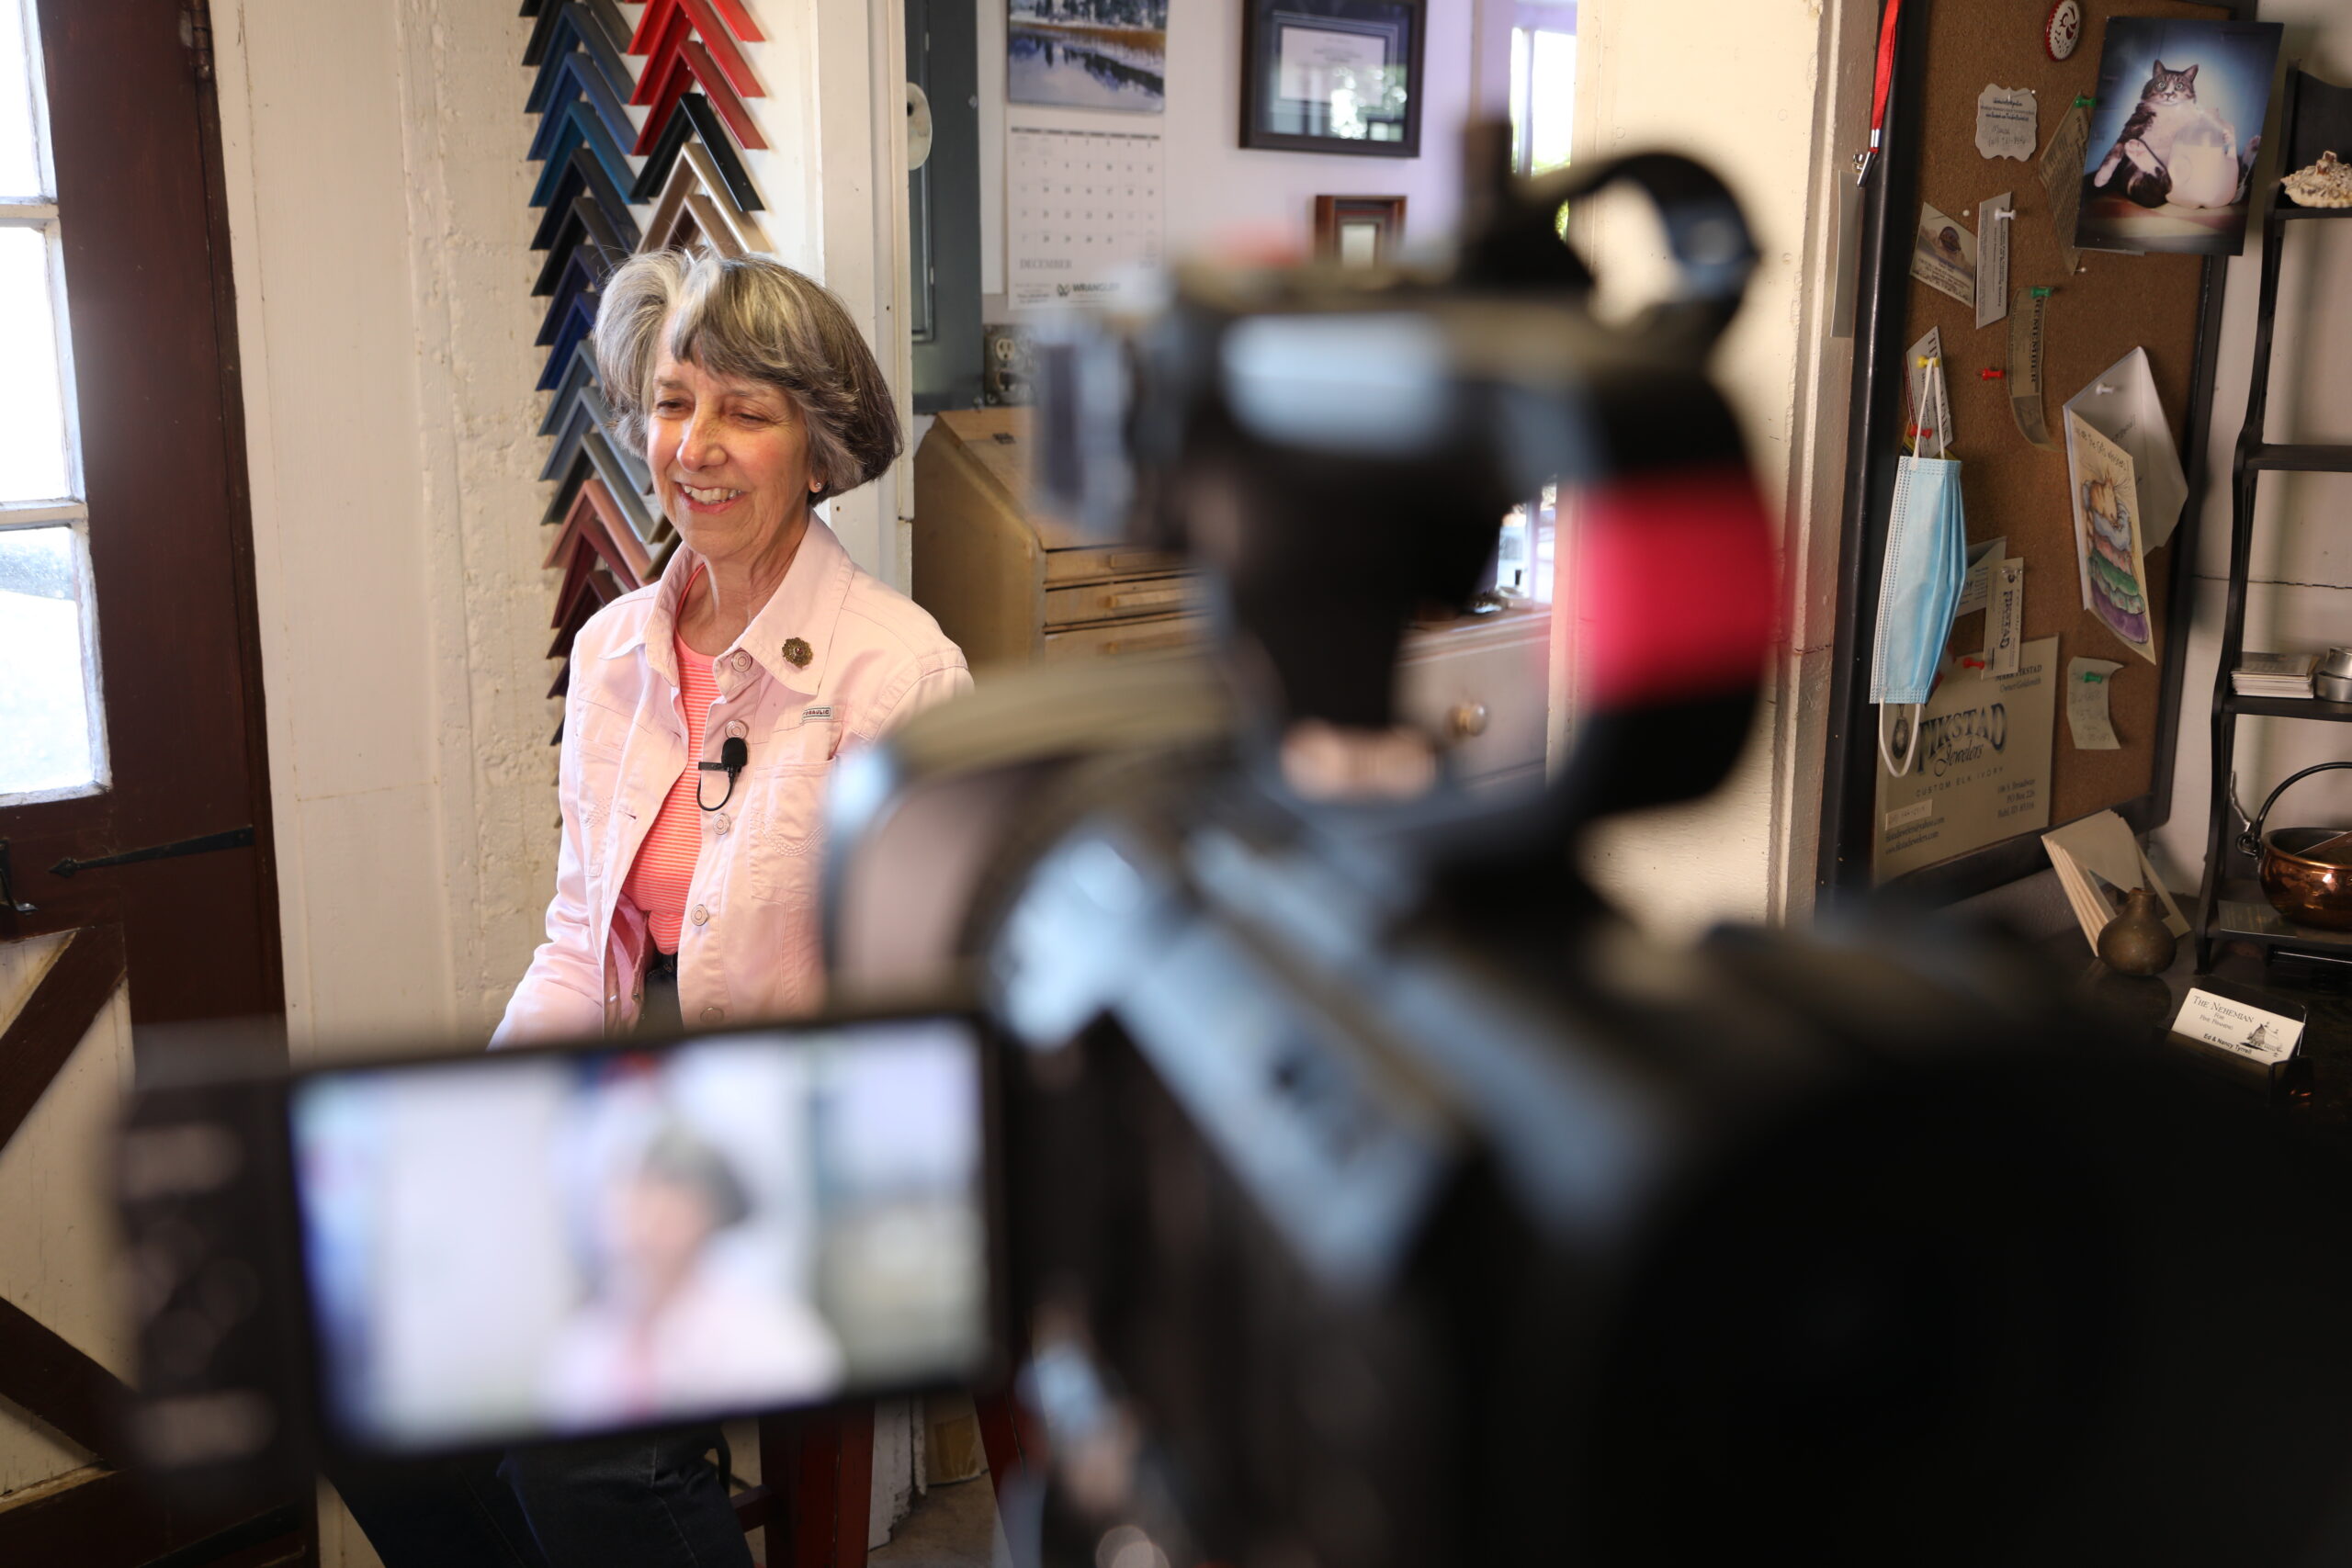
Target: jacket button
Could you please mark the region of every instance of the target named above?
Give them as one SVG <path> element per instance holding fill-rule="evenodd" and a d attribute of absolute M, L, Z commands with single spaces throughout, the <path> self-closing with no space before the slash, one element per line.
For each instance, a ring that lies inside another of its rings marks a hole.
<path fill-rule="evenodd" d="M 692 909 L 690 918 L 693 923 L 698 927 L 707 924 L 709 916 L 706 906 L 697 905 Z"/>
<path fill-rule="evenodd" d="M 729 818 L 725 813 L 715 814 L 713 819 L 714 830 L 717 836 L 724 838 L 729 833 L 730 826 Z"/>
<path fill-rule="evenodd" d="M 708 1024 L 716 1024 L 724 1021 L 725 1015 L 724 1010 L 715 1005 L 704 1008 L 699 1016 L 702 1022 Z"/>
<path fill-rule="evenodd" d="M 747 650 L 738 649 L 730 656 L 729 664 L 739 673 L 748 671 L 752 662 L 752 657 Z"/>
<path fill-rule="evenodd" d="M 724 733 L 728 738 L 744 739 L 748 734 L 748 725 L 742 720 L 730 720 L 724 726 Z"/>

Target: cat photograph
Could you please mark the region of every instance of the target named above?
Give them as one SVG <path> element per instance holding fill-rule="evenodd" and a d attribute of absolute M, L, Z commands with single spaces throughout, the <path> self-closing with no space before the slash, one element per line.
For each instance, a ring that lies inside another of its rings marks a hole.
<path fill-rule="evenodd" d="M 2077 221 L 2075 243 L 2086 249 L 2235 254 L 2240 249 L 2281 29 L 2278 25 L 2114 17 L 2108 22 Z"/>

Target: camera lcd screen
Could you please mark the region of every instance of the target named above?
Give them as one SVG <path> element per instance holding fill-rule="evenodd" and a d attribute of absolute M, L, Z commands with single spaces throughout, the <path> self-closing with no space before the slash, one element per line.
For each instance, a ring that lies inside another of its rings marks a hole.
<path fill-rule="evenodd" d="M 365 1452 L 416 1453 L 822 1403 L 846 1394 L 959 1379 L 981 1370 L 991 1350 L 981 1042 L 967 1020 L 931 1017 L 691 1039 L 652 1051 L 535 1052 L 311 1074 L 292 1085 L 289 1115 L 300 1228 L 323 1414 L 341 1444 Z"/>

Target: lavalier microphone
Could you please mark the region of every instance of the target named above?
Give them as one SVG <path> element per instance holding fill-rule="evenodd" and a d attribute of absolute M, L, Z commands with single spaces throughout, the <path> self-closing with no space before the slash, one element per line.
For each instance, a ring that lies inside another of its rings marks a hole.
<path fill-rule="evenodd" d="M 748 761 L 748 744 L 741 737 L 729 737 L 723 741 L 719 761 L 698 761 L 696 765 L 700 772 L 724 772 L 727 776 L 727 793 L 718 804 L 708 804 L 702 801 L 701 780 L 697 779 L 697 803 L 705 812 L 716 811 L 724 807 L 730 798 L 738 776 Z"/>

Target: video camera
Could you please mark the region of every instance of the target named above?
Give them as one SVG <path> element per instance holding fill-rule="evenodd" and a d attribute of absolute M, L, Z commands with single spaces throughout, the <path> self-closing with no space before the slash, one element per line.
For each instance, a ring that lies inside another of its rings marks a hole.
<path fill-rule="evenodd" d="M 831 813 L 826 939 L 841 1012 L 810 1023 L 610 1047 L 319 1070 L 277 1081 L 151 1090 L 134 1106 L 120 1161 L 145 1367 L 137 1427 L 152 1462 L 193 1484 L 387 1456 L 856 1397 L 1017 1368 L 1052 1455 L 1006 1519 L 1023 1562 L 1340 1568 L 1476 1562 L 1690 1562 L 1779 1550 L 1829 1563 L 2290 1562 L 2341 1530 L 2348 1378 L 2295 1332 L 2348 1296 L 2338 1184 L 2266 1120 L 2123 1046 L 2034 955 L 1995 935 L 1886 910 L 1807 933 L 1731 928 L 1692 949 L 1647 939 L 1578 874 L 1579 835 L 1598 817 L 1712 790 L 1744 750 L 1773 648 L 1772 531 L 1706 355 L 1739 302 L 1754 251 L 1729 194 L 1696 164 L 1651 154 L 1518 182 L 1489 141 L 1453 271 L 1185 273 L 1164 310 L 1040 349 L 1041 491 L 1064 515 L 1187 553 L 1215 584 L 1215 658 L 993 680 L 841 763 Z M 1467 601 L 1508 507 L 1550 481 L 1572 496 L 1575 744 L 1542 790 L 1498 800 L 1459 791 L 1396 720 L 1393 664 L 1415 609 Z M 728 1246 L 757 1371 L 602 1378 L 593 1303 L 653 1246 L 626 1195 L 650 1180 Z M 1622 184 L 1654 201 L 1678 272 L 1674 294 L 1623 325 L 1593 316 L 1590 272 L 1557 237 L 1562 206 Z"/>

